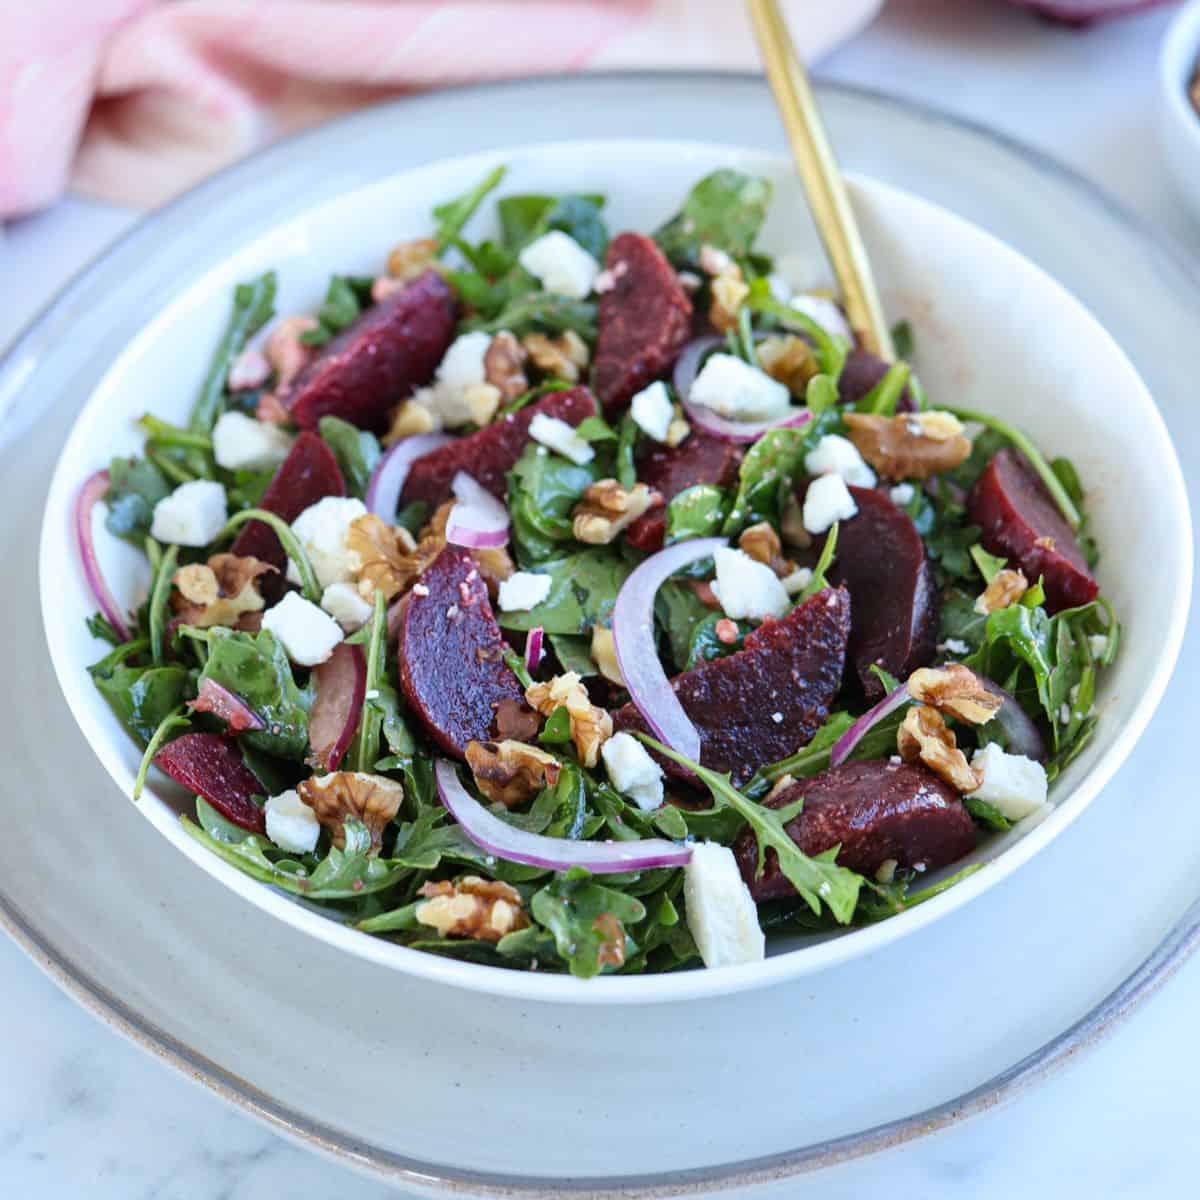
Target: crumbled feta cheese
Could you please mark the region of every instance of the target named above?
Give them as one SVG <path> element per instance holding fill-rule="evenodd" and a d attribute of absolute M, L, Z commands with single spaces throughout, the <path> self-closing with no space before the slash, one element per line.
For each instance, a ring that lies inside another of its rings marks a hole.
<path fill-rule="evenodd" d="M 1059 721 L 1064 726 L 1069 724 L 1071 720 L 1071 708 L 1065 701 L 1060 707 L 1059 714 Z"/>
<path fill-rule="evenodd" d="M 1025 818 L 1047 803 L 1047 780 L 1045 771 L 1041 764 L 1024 756 L 1007 753 L 995 743 L 990 743 L 982 749 L 976 751 L 972 759 L 972 766 L 984 776 L 981 787 L 968 795 L 986 802 L 1008 819 L 1015 821 Z"/>
<path fill-rule="evenodd" d="M 791 398 L 787 387 L 742 359 L 726 353 L 715 353 L 708 358 L 694 380 L 688 400 L 730 420 L 749 421 L 769 420 L 783 414 L 790 408 Z"/>
<path fill-rule="evenodd" d="M 900 507 L 905 507 L 912 501 L 915 495 L 915 490 L 912 484 L 905 482 L 896 485 L 889 490 L 889 497 L 894 504 Z"/>
<path fill-rule="evenodd" d="M 758 921 L 757 909 L 730 849 L 717 843 L 706 842 L 693 845 L 691 858 L 684 869 L 684 896 L 687 923 L 705 966 L 710 968 L 759 961 L 765 958 L 765 938 Z"/>
<path fill-rule="evenodd" d="M 351 633 L 359 629 L 372 617 L 373 606 L 362 598 L 353 584 L 346 582 L 337 582 L 324 588 L 321 601 L 321 607 L 334 618 L 346 633 Z"/>
<path fill-rule="evenodd" d="M 780 711 L 775 711 L 771 716 L 772 721 L 777 724 L 782 724 L 785 715 Z"/>
<path fill-rule="evenodd" d="M 352 521 L 367 514 L 366 506 L 359 499 L 328 496 L 303 511 L 292 523 L 291 529 L 307 554 L 322 589 L 336 582 L 350 582 L 362 566 L 361 558 L 347 546 L 347 538 Z M 301 583 L 299 572 L 295 564 L 289 560 L 286 578 L 293 583 Z"/>
<path fill-rule="evenodd" d="M 518 261 L 523 268 L 540 281 L 546 291 L 581 300 L 590 293 L 601 268 L 595 258 L 570 236 L 560 230 L 553 230 L 538 238 L 523 249 L 519 255 Z"/>
<path fill-rule="evenodd" d="M 537 413 L 529 424 L 528 433 L 533 439 L 579 465 L 585 464 L 593 459 L 595 452 L 589 443 L 578 435 L 573 427 L 561 419 L 548 416 L 544 413 Z"/>
<path fill-rule="evenodd" d="M 624 732 L 620 732 L 609 738 L 600 748 L 610 782 L 617 791 L 627 796 L 643 811 L 650 812 L 662 806 L 664 793 L 662 770 L 639 740 Z"/>
<path fill-rule="evenodd" d="M 480 331 L 460 335 L 450 345 L 436 371 L 432 389 L 420 389 L 419 403 L 437 413 L 447 427 L 454 428 L 468 423 L 472 418 L 469 402 L 471 389 L 486 382 L 485 356 L 492 339 L 490 334 Z"/>
<path fill-rule="evenodd" d="M 840 307 L 830 299 L 819 295 L 801 293 L 791 296 L 789 303 L 791 307 L 803 313 L 826 330 L 829 334 L 843 337 L 852 344 L 854 340 L 852 331 Z"/>
<path fill-rule="evenodd" d="M 1089 649 L 1093 658 L 1099 658 L 1103 656 L 1107 649 L 1108 643 L 1108 639 L 1107 635 L 1099 634 L 1101 635 L 1089 635 L 1088 640 Z"/>
<path fill-rule="evenodd" d="M 665 441 L 673 416 L 673 406 L 665 382 L 657 381 L 633 395 L 630 411 L 634 421 L 642 431 L 655 440 L 661 442 Z"/>
<path fill-rule="evenodd" d="M 313 809 L 302 801 L 296 790 L 290 789 L 268 799 L 264 808 L 265 822 L 267 835 L 273 843 L 281 849 L 293 853 L 307 853 L 313 851 L 317 843 L 321 827 Z"/>
<path fill-rule="evenodd" d="M 841 476 L 835 474 L 821 475 L 810 483 L 805 498 L 803 508 L 803 523 L 805 530 L 812 534 L 824 533 L 837 521 L 851 518 L 857 514 L 857 506 Z"/>
<path fill-rule="evenodd" d="M 789 596 L 795 596 L 802 592 L 811 582 L 813 577 L 813 569 L 806 567 L 799 567 L 790 573 L 781 580 L 782 585 Z"/>
<path fill-rule="evenodd" d="M 790 607 L 790 598 L 784 586 L 769 566 L 758 562 L 741 550 L 728 547 L 718 547 L 713 554 L 717 580 L 712 584 L 712 591 L 717 597 L 725 614 L 732 619 L 750 619 L 761 620 L 767 617 L 782 617 Z"/>
<path fill-rule="evenodd" d="M 262 628 L 274 634 L 292 661 L 302 666 L 314 666 L 326 661 L 344 637 L 342 630 L 330 615 L 295 592 L 289 592 L 279 603 L 265 613 L 262 620 Z"/>
<path fill-rule="evenodd" d="M 817 476 L 831 473 L 841 476 L 847 484 L 867 488 L 874 487 L 876 480 L 875 473 L 866 463 L 852 442 L 836 433 L 820 437 L 814 448 L 805 455 L 805 468 L 808 475 Z"/>
<path fill-rule="evenodd" d="M 549 594 L 552 582 L 550 576 L 531 572 L 517 571 L 499 584 L 498 603 L 502 611 L 526 611 L 536 607 L 545 601 Z"/>
<path fill-rule="evenodd" d="M 227 507 L 225 490 L 220 483 L 199 479 L 182 484 L 155 505 L 150 535 L 160 542 L 190 547 L 204 547 L 214 540 L 227 521 Z"/>
<path fill-rule="evenodd" d="M 965 641 L 955 638 L 948 638 L 943 642 L 938 644 L 936 648 L 939 653 L 947 653 L 955 655 L 966 655 L 969 651 L 969 646 Z"/>
<path fill-rule="evenodd" d="M 275 424 L 256 420 L 243 413 L 232 411 L 221 414 L 212 432 L 213 454 L 218 465 L 228 470 L 243 470 L 262 471 L 278 467 L 287 456 L 293 443 L 293 437 Z"/>

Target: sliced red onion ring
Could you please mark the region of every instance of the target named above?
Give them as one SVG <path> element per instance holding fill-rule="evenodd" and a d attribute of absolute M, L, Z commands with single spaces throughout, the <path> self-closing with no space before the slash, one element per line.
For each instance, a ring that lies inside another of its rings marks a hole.
<path fill-rule="evenodd" d="M 102 613 L 121 642 L 128 642 L 131 636 L 126 620 L 105 582 L 96 553 L 92 526 L 93 512 L 96 503 L 105 497 L 109 486 L 109 472 L 101 469 L 87 479 L 77 495 L 73 512 L 74 532 L 86 583 Z"/>
<path fill-rule="evenodd" d="M 201 679 L 197 697 L 187 704 L 190 709 L 197 712 L 211 713 L 225 722 L 230 733 L 236 734 L 265 728 L 265 722 L 242 698 L 210 678 Z"/>
<path fill-rule="evenodd" d="M 833 744 L 830 757 L 830 765 L 834 767 L 840 766 L 849 756 L 857 745 L 874 726 L 911 699 L 906 684 L 902 684 L 855 721 L 853 725 Z"/>
<path fill-rule="evenodd" d="M 694 339 L 684 347 L 674 366 L 672 380 L 676 394 L 680 401 L 686 404 L 693 384 L 704 357 L 710 351 L 725 345 L 725 340 L 717 336 L 706 336 Z"/>
<path fill-rule="evenodd" d="M 658 655 L 654 637 L 654 601 L 659 587 L 673 574 L 694 562 L 712 555 L 716 549 L 728 545 L 725 538 L 709 538 L 680 542 L 647 558 L 630 574 L 618 594 L 612 614 L 612 630 L 618 665 L 632 700 L 656 738 L 686 758 L 698 761 L 701 747 L 699 734 L 674 693 Z"/>
<path fill-rule="evenodd" d="M 544 639 L 544 627 L 538 626 L 529 631 L 526 641 L 525 650 L 525 664 L 527 669 L 531 674 L 537 670 L 544 655 L 543 643 Z"/>
<path fill-rule="evenodd" d="M 1009 752 L 1043 762 L 1047 759 L 1049 751 L 1046 741 L 1036 724 L 1011 694 L 988 678 L 977 676 L 985 688 L 993 694 L 1004 699 L 1004 703 L 993 718 L 1001 724 L 1007 738 Z"/>
<path fill-rule="evenodd" d="M 365 500 L 368 511 L 389 523 L 395 521 L 400 495 L 409 470 L 414 461 L 453 440 L 451 434 L 415 434 L 399 441 L 386 452 L 377 464 L 368 484 Z"/>
<path fill-rule="evenodd" d="M 447 522 L 445 536 L 449 543 L 473 549 L 494 549 L 506 545 L 509 535 L 509 515 L 504 505 L 467 473 L 460 471 L 454 476 L 451 486 L 457 501 L 451 510 Z"/>
<path fill-rule="evenodd" d="M 342 643 L 337 646 L 328 660 L 314 668 L 312 676 L 316 688 L 309 721 L 309 739 L 312 758 L 321 770 L 328 772 L 336 770 L 349 747 L 361 718 L 366 688 L 366 660 L 361 646 Z"/>
<path fill-rule="evenodd" d="M 806 408 L 794 408 L 778 417 L 758 422 L 740 422 L 727 419 L 704 407 L 690 402 L 685 402 L 683 407 L 692 423 L 714 437 L 734 443 L 751 443 L 758 440 L 767 431 L 779 428 L 796 428 L 804 425 L 812 419 L 812 413 Z"/>
<path fill-rule="evenodd" d="M 1009 0 L 1017 6 L 1028 9 L 1048 19 L 1072 25 L 1083 25 L 1155 7 L 1162 4 L 1166 0 Z"/>
<path fill-rule="evenodd" d="M 562 872 L 580 866 L 595 874 L 631 872 L 686 865 L 692 854 L 690 847 L 661 839 L 649 839 L 619 842 L 601 842 L 547 837 L 513 827 L 490 813 L 461 784 L 454 764 L 440 759 L 435 768 L 437 787 L 442 802 L 471 841 L 485 851 L 500 859 Z"/>

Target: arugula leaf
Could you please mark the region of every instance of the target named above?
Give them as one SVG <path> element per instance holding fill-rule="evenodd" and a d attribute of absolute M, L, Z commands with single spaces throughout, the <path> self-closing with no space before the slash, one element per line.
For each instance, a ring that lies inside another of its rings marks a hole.
<path fill-rule="evenodd" d="M 840 522 L 835 521 L 828 531 L 817 562 L 814 567 L 810 581 L 802 590 L 798 598 L 798 604 L 830 586 L 827 579 L 827 574 L 835 558 L 840 526 Z"/>
<path fill-rule="evenodd" d="M 569 195 L 561 197 L 542 195 L 514 195 L 498 200 L 497 211 L 504 246 L 514 255 L 531 242 L 550 230 L 559 230 L 570 236 L 599 261 L 603 261 L 609 238 L 601 213 L 604 205 L 604 197 L 599 195 Z"/>
<path fill-rule="evenodd" d="M 606 968 L 622 965 L 636 949 L 625 928 L 644 919 L 647 911 L 639 900 L 615 889 L 593 882 L 589 872 L 574 869 L 535 893 L 530 903 L 530 910 L 534 919 L 553 934 L 557 951 L 574 976 L 590 979 Z"/>
<path fill-rule="evenodd" d="M 898 401 L 909 381 L 911 374 L 911 367 L 902 360 L 891 365 L 882 379 L 859 402 L 857 407 L 860 412 L 889 416 L 893 416 Z"/>
<path fill-rule="evenodd" d="M 911 360 L 913 353 L 915 341 L 911 324 L 907 319 L 902 319 L 893 326 L 891 333 L 894 351 L 898 359 Z"/>
<path fill-rule="evenodd" d="M 572 671 L 584 678 L 598 674 L 598 670 L 591 656 L 590 648 L 591 642 L 589 637 L 580 635 L 547 634 L 550 644 L 564 671 Z"/>
<path fill-rule="evenodd" d="M 392 755 L 404 757 L 414 755 L 416 744 L 401 715 L 399 695 L 388 676 L 386 656 L 387 604 L 382 590 L 376 589 L 374 611 L 370 624 L 370 638 L 366 655 L 366 683 L 362 714 L 352 753 L 357 771 L 369 771 L 378 755 L 380 736 L 384 739 Z"/>
<path fill-rule="evenodd" d="M 372 473 L 379 460 L 381 452 L 378 440 L 371 432 L 359 429 L 338 417 L 326 416 L 319 420 L 319 435 L 334 454 L 351 495 L 360 499 L 364 496 Z"/>
<path fill-rule="evenodd" d="M 723 489 L 711 484 L 696 484 L 679 493 L 667 504 L 665 546 L 688 539 L 709 537 L 718 533 L 725 520 L 728 506 L 728 499 Z"/>
<path fill-rule="evenodd" d="M 711 614 L 711 610 L 702 602 L 691 587 L 682 581 L 668 580 L 658 590 L 655 600 L 655 613 L 657 621 L 667 635 L 672 661 L 681 670 L 685 668 L 691 656 L 692 641 L 697 628 Z"/>
<path fill-rule="evenodd" d="M 627 491 L 632 489 L 637 481 L 637 475 L 634 455 L 640 430 L 630 413 L 626 413 L 618 428 L 618 441 L 614 474 L 621 486 Z"/>
<path fill-rule="evenodd" d="M 539 453 L 539 446 L 531 440 L 508 475 L 508 506 L 512 522 L 514 540 L 523 563 L 534 563 L 551 559 L 562 552 L 561 542 L 573 540 L 571 512 L 587 487 L 599 478 L 599 466 L 594 458 L 589 464 L 578 465 L 558 455 Z"/>
<path fill-rule="evenodd" d="M 316 315 L 317 327 L 300 335 L 300 340 L 305 346 L 315 347 L 323 345 L 352 324 L 371 303 L 371 289 L 373 281 L 371 277 L 340 276 L 335 274 L 331 278 L 323 301 Z"/>
<path fill-rule="evenodd" d="M 145 458 L 113 458 L 109 470 L 109 485 L 105 498 L 108 509 L 105 526 L 108 531 L 140 547 L 151 528 L 154 506 L 173 490 L 160 468 Z"/>
<path fill-rule="evenodd" d="M 987 552 L 980 543 L 976 543 L 971 547 L 969 552 L 986 584 L 990 584 L 999 572 L 1004 569 L 1007 563 L 1007 559 L 997 557 Z"/>
<path fill-rule="evenodd" d="M 158 726 L 187 699 L 196 694 L 190 671 L 178 666 L 135 667 L 120 665 L 106 665 L 107 659 L 89 669 L 94 683 L 123 725 L 143 744 L 148 743 Z"/>
<path fill-rule="evenodd" d="M 704 178 L 692 187 L 679 212 L 652 235 L 668 259 L 677 267 L 696 268 L 701 248 L 706 243 L 741 259 L 750 253 L 767 215 L 772 193 L 772 184 L 767 179 L 749 176 L 729 168 L 721 168 Z"/>
<path fill-rule="evenodd" d="M 1004 832 L 1012 828 L 1012 822 L 1004 816 L 990 804 L 976 797 L 964 796 L 963 801 L 964 806 L 973 818 L 992 831 Z"/>
<path fill-rule="evenodd" d="M 719 639 L 716 633 L 716 626 L 724 619 L 721 613 L 711 612 L 694 626 L 689 644 L 686 661 L 683 665 L 683 670 L 691 670 L 700 663 L 727 656 L 741 649 L 744 641 L 744 630 L 740 627 L 735 641 L 727 644 Z"/>
<path fill-rule="evenodd" d="M 767 432 L 748 450 L 739 469 L 739 482 L 736 496 L 722 527 L 722 534 L 732 536 L 749 526 L 765 520 L 779 527 L 784 501 L 802 472 L 804 457 L 811 444 L 806 431 L 787 428 L 777 428 Z M 809 428 L 820 425 L 826 420 L 822 418 L 809 423 Z"/>
<path fill-rule="evenodd" d="M 915 893 L 909 893 L 912 879 L 901 880 L 891 884 L 881 884 L 873 880 L 864 880 L 867 888 L 859 903 L 858 916 L 865 921 L 874 922 L 885 919 L 925 902 L 943 893 L 981 869 L 984 864 L 976 863 L 967 866 L 953 875 Z M 877 899 L 871 899 L 872 893 Z"/>
<path fill-rule="evenodd" d="M 497 308 L 494 299 L 489 305 L 478 305 L 491 315 L 467 320 L 462 326 L 465 331 L 481 331 L 491 333 L 507 330 L 519 337 L 531 332 L 560 333 L 571 329 L 589 342 L 595 339 L 596 333 L 596 303 L 544 291 L 523 291 L 508 298 L 503 298 Z M 452 272 L 452 279 L 456 286 L 460 283 L 461 275 Z M 470 296 L 463 296 L 470 303 Z"/>
<path fill-rule="evenodd" d="M 586 548 L 575 554 L 539 565 L 536 571 L 551 577 L 550 591 L 545 601 L 532 610 L 499 613 L 498 618 L 502 628 L 527 631 L 539 625 L 549 634 L 587 634 L 595 624 L 608 624 L 617 594 L 633 567 L 613 548 Z"/>
<path fill-rule="evenodd" d="M 506 165 L 499 165 L 486 174 L 478 183 L 461 195 L 433 208 L 435 231 L 439 254 L 458 238 L 466 224 L 478 209 L 484 200 L 502 181 L 507 171 Z"/>

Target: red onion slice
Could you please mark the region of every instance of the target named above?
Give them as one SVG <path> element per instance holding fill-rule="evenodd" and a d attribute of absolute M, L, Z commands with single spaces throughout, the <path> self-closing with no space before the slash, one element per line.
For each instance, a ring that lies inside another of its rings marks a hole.
<path fill-rule="evenodd" d="M 440 759 L 435 768 L 438 791 L 443 804 L 472 842 L 496 858 L 561 872 L 579 866 L 595 874 L 634 872 L 666 867 L 682 867 L 691 859 L 691 847 L 659 838 L 620 842 L 600 842 L 547 837 L 513 827 L 490 813 L 466 789 L 459 780 L 455 765 Z"/>
<path fill-rule="evenodd" d="M 700 405 L 687 402 L 682 406 L 692 423 L 714 437 L 734 443 L 753 443 L 769 430 L 780 428 L 796 428 L 804 425 L 813 418 L 809 409 L 796 408 L 775 418 L 758 422 L 740 422 L 727 419 Z"/>
<path fill-rule="evenodd" d="M 509 535 L 509 515 L 504 505 L 467 473 L 460 471 L 455 475 L 451 485 L 456 501 L 448 517 L 445 534 L 449 543 L 472 549 L 494 549 L 506 545 Z"/>
<path fill-rule="evenodd" d="M 677 698 L 659 659 L 654 636 L 654 601 L 659 587 L 673 574 L 694 562 L 712 555 L 716 549 L 728 545 L 725 538 L 707 538 L 678 543 L 649 557 L 632 572 L 618 593 L 612 616 L 612 631 L 618 664 L 631 699 L 657 739 L 686 758 L 698 762 L 701 748 L 699 734 Z"/>
<path fill-rule="evenodd" d="M 77 495 L 73 512 L 74 531 L 86 583 L 94 599 L 121 642 L 128 642 L 131 636 L 126 620 L 105 582 L 96 552 L 92 527 L 94 506 L 106 495 L 109 485 L 109 470 L 99 470 L 87 479 Z"/>
<path fill-rule="evenodd" d="M 857 745 L 874 726 L 911 699 L 906 684 L 902 684 L 855 721 L 853 725 L 833 744 L 830 757 L 830 765 L 834 767 L 841 765 L 849 756 Z"/>
<path fill-rule="evenodd" d="M 367 487 L 365 502 L 369 511 L 390 524 L 395 520 L 400 496 L 409 470 L 414 461 L 453 440 L 451 434 L 415 434 L 398 442 L 385 453 L 376 466 Z"/>
<path fill-rule="evenodd" d="M 544 627 L 538 626 L 529 631 L 527 636 L 524 655 L 526 668 L 532 675 L 539 667 L 544 655 L 543 643 L 544 639 Z"/>
<path fill-rule="evenodd" d="M 710 351 L 725 345 L 725 340 L 717 336 L 706 336 L 694 339 L 684 347 L 674 366 L 672 380 L 677 397 L 681 402 L 686 403 L 695 379 L 705 355 Z"/>
<path fill-rule="evenodd" d="M 1004 703 L 993 718 L 998 721 L 1006 734 L 1009 752 L 1027 757 L 1036 761 L 1045 762 L 1049 753 L 1047 742 L 1033 720 L 1010 693 L 986 677 L 977 676 L 985 688 L 994 695 L 1003 698 Z"/>
<path fill-rule="evenodd" d="M 1072 25 L 1083 25 L 1152 8 L 1163 4 L 1167 0 L 1010 0 L 1015 6 L 1030 10 L 1048 19 Z"/>
<path fill-rule="evenodd" d="M 230 733 L 236 734 L 265 728 L 265 722 L 242 698 L 210 678 L 201 679 L 197 697 L 188 703 L 188 707 L 194 711 L 212 714 L 225 722 Z"/>
<path fill-rule="evenodd" d="M 365 697 L 367 671 L 365 655 L 360 645 L 350 645 L 343 642 L 337 646 L 328 660 L 314 668 L 312 676 L 316 688 L 309 721 L 309 739 L 312 759 L 319 768 L 327 772 L 335 771 L 348 749 L 360 721 Z"/>

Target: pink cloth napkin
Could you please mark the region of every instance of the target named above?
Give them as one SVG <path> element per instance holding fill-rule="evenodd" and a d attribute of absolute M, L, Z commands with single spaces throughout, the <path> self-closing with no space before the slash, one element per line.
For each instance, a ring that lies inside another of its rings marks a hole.
<path fill-rule="evenodd" d="M 125 205 L 153 206 L 265 141 L 355 107 L 407 92 L 470 81 L 598 69 L 649 67 L 745 69 L 758 61 L 742 4 L 734 0 L 146 0 L 28 0 L 10 7 L 0 44 L 0 218 L 31 211 L 51 202 L 66 188 Z M 883 0 L 791 0 L 787 6 L 796 43 L 807 58 L 813 59 L 868 22 Z"/>

